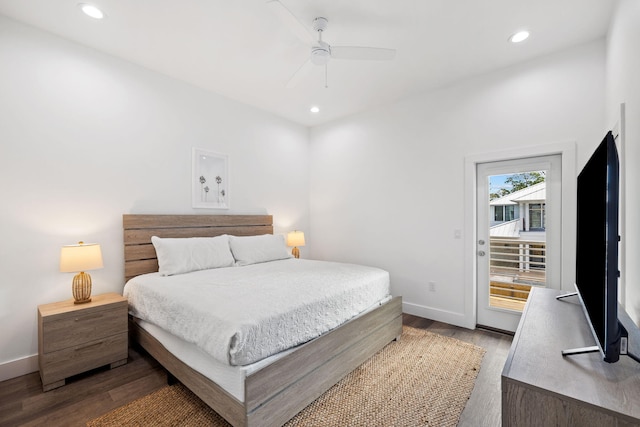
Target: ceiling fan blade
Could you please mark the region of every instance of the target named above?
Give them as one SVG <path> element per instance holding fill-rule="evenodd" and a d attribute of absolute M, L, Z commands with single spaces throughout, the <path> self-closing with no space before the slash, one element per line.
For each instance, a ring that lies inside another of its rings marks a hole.
<path fill-rule="evenodd" d="M 312 33 L 309 30 L 305 25 L 301 23 L 295 15 L 278 0 L 269 0 L 267 3 L 278 17 L 282 23 L 290 29 L 300 40 L 309 45 L 314 45 L 316 42 L 316 36 Z"/>
<path fill-rule="evenodd" d="M 286 88 L 292 88 L 296 86 L 300 81 L 303 78 L 307 75 L 314 66 L 310 59 L 304 62 L 300 68 L 295 72 L 286 84 Z"/>
<path fill-rule="evenodd" d="M 335 59 L 362 60 L 390 60 L 395 58 L 396 53 L 396 49 L 352 46 L 335 46 L 331 45 L 331 57 Z"/>

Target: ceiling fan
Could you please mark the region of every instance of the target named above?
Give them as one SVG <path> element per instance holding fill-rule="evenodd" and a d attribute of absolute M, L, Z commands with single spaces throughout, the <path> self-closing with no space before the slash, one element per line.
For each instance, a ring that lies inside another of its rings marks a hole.
<path fill-rule="evenodd" d="M 324 41 L 322 36 L 328 25 L 328 19 L 324 17 L 316 17 L 312 23 L 312 27 L 317 36 L 309 31 L 307 27 L 299 21 L 297 17 L 278 0 L 271 0 L 267 3 L 284 24 L 299 38 L 306 44 L 310 45 L 310 56 L 292 76 L 286 84 L 286 88 L 292 88 L 316 65 L 325 67 L 325 87 L 328 87 L 327 80 L 327 64 L 332 59 L 361 60 L 390 60 L 394 58 L 396 53 L 396 49 L 356 46 L 333 46 Z"/>

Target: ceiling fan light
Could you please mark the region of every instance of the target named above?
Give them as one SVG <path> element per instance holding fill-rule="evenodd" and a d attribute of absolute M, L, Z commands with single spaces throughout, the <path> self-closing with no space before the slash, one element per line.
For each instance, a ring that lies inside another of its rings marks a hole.
<path fill-rule="evenodd" d="M 95 19 L 102 19 L 104 18 L 104 14 L 100 9 L 93 5 L 84 3 L 79 3 L 78 6 L 82 11 L 84 13 L 88 16 Z"/>
<path fill-rule="evenodd" d="M 514 34 L 509 38 L 510 42 L 514 43 L 518 43 L 522 42 L 528 38 L 530 34 L 528 31 L 524 30 L 518 32 Z"/>

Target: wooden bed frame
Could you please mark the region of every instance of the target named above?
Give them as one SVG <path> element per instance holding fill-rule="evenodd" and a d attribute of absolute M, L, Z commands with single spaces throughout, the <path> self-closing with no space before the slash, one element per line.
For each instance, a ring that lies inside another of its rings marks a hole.
<path fill-rule="evenodd" d="M 138 325 L 138 319 L 131 317 L 130 330 L 132 339 L 139 344 L 174 376 L 208 405 L 234 426 L 279 426 L 285 423 L 350 372 L 391 341 L 400 337 L 402 330 L 402 310 L 401 297 L 396 297 L 380 307 L 352 320 L 333 330 L 301 346 L 286 356 L 246 377 L 245 382 L 245 401 L 241 402 L 212 381 L 180 361 L 152 336 Z M 123 215 L 125 266 L 125 276 L 127 280 L 140 274 L 158 271 L 155 251 L 151 243 L 151 236 L 173 237 L 215 236 L 224 234 L 243 235 L 273 234 L 272 216 L 266 215 Z"/>

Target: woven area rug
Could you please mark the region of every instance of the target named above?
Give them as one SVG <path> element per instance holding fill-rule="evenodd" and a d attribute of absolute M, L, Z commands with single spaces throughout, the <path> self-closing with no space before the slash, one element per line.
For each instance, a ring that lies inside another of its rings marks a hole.
<path fill-rule="evenodd" d="M 455 426 L 472 391 L 485 350 L 475 345 L 426 331 L 404 326 L 401 340 L 389 344 L 289 421 L 285 426 L 320 426 L 324 427 L 365 426 Z M 88 423 L 90 427 L 105 426 L 230 426 L 227 422 L 202 402 L 181 384 L 166 387 L 106 414 Z"/>

